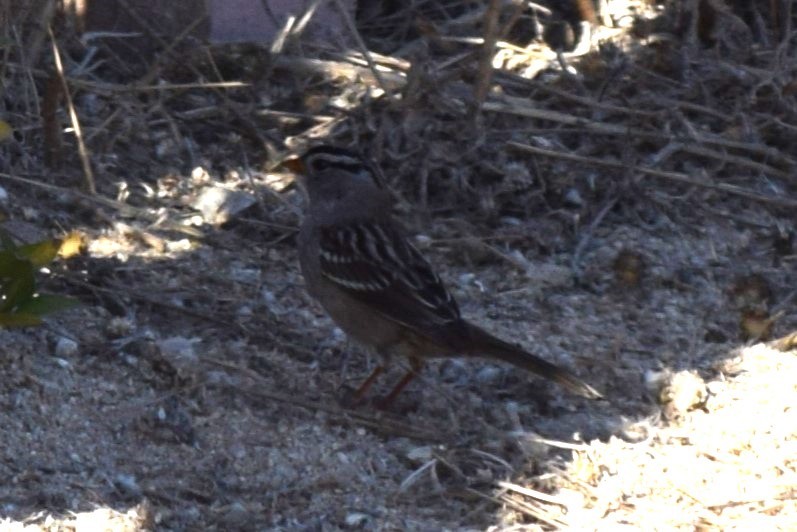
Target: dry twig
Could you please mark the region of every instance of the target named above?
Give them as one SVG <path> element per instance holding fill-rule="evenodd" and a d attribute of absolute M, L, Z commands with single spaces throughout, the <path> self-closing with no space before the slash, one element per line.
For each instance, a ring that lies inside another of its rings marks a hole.
<path fill-rule="evenodd" d="M 59 48 L 52 29 L 48 27 L 48 31 L 52 42 L 52 46 L 56 71 L 62 84 L 63 92 L 66 101 L 71 123 L 73 128 L 78 145 L 78 149 L 84 176 L 84 185 L 87 192 L 92 195 L 96 194 L 96 188 L 89 153 L 84 141 L 77 113 L 72 99 L 71 94 L 64 72 Z"/>
<path fill-rule="evenodd" d="M 797 208 L 797 200 L 767 196 L 733 185 L 711 182 L 682 173 L 665 171 L 617 162 L 565 153 L 510 141 L 506 143 L 508 147 L 528 153 L 562 159 L 589 165 L 617 169 L 628 170 L 679 183 L 715 190 L 725 193 L 742 197 L 762 203 L 790 208 Z"/>
<path fill-rule="evenodd" d="M 393 92 L 388 85 L 383 81 L 382 76 L 378 68 L 362 38 L 350 14 L 345 8 L 341 0 L 333 0 L 348 29 L 358 46 L 361 52 L 366 59 L 373 75 L 380 87 L 384 91 L 386 96 L 390 96 Z"/>
<path fill-rule="evenodd" d="M 493 70 L 492 63 L 495 45 L 498 38 L 499 29 L 498 26 L 498 20 L 501 10 L 502 0 L 490 0 L 484 18 L 484 28 L 483 33 L 484 41 L 482 45 L 476 86 L 474 89 L 474 95 L 476 104 L 479 109 L 485 100 L 491 83 Z"/>

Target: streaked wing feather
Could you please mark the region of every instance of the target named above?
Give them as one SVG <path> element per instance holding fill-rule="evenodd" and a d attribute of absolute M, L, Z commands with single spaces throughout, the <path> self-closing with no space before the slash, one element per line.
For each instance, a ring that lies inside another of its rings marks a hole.
<path fill-rule="evenodd" d="M 386 223 L 360 223 L 343 226 L 335 226 L 324 228 L 321 233 L 321 249 L 320 262 L 323 275 L 353 296 L 371 306 L 377 311 L 390 318 L 420 330 L 457 321 L 460 317 L 458 306 L 430 265 L 396 228 Z"/>

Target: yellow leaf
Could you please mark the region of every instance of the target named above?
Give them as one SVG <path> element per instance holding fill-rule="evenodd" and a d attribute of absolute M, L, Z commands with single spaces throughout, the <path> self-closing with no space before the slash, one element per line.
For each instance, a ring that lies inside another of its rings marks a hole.
<path fill-rule="evenodd" d="M 23 327 L 40 325 L 42 322 L 41 318 L 35 315 L 27 313 L 18 313 L 0 312 L 0 328 L 4 328 Z"/>
<path fill-rule="evenodd" d="M 13 132 L 13 130 L 10 125 L 6 122 L 0 119 L 0 141 L 10 137 Z"/>
<path fill-rule="evenodd" d="M 73 231 L 63 237 L 58 253 L 61 258 L 67 259 L 80 253 L 82 243 L 82 237 L 80 233 L 76 231 Z"/>

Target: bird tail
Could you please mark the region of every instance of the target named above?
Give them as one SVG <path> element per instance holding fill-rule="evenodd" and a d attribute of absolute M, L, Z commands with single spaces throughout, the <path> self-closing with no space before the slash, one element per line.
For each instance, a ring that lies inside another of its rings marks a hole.
<path fill-rule="evenodd" d="M 470 344 L 467 349 L 468 353 L 472 355 L 492 358 L 504 361 L 534 373 L 559 384 L 576 394 L 591 399 L 597 399 L 603 397 L 599 392 L 567 370 L 559 367 L 518 347 L 493 336 L 475 325 L 468 324 Z"/>

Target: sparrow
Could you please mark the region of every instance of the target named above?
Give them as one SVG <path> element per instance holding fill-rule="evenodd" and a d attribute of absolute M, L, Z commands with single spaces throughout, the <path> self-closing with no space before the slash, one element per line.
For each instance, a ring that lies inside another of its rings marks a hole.
<path fill-rule="evenodd" d="M 576 394 L 594 399 L 602 395 L 570 372 L 493 335 L 463 318 L 457 303 L 431 265 L 411 243 L 402 228 L 392 217 L 393 196 L 382 182 L 380 173 L 363 158 L 345 148 L 323 145 L 311 148 L 301 157 L 288 162 L 286 166 L 298 173 L 309 198 L 298 236 L 298 256 L 307 291 L 319 302 L 333 320 L 352 340 L 381 355 L 384 362 L 398 356 L 409 358 L 411 369 L 383 400 L 381 406 L 388 406 L 420 370 L 425 359 L 437 357 L 481 357 L 504 361 L 556 382 Z M 354 393 L 355 402 L 361 400 L 385 366 L 382 362 Z"/>

